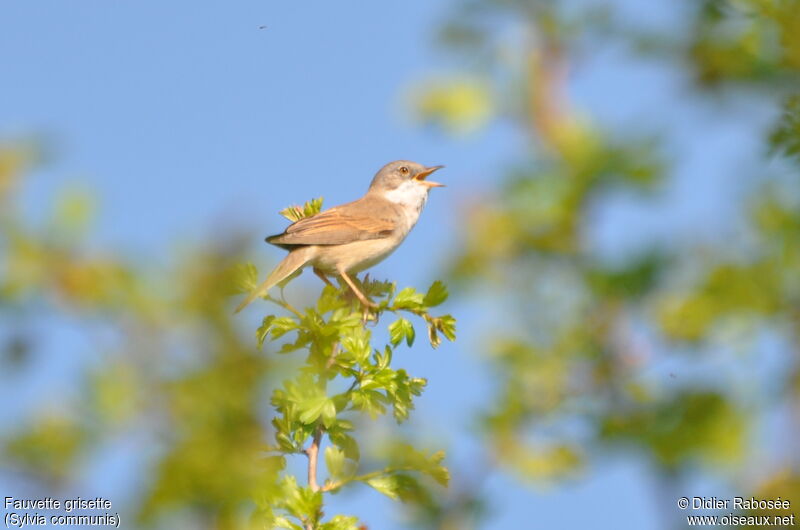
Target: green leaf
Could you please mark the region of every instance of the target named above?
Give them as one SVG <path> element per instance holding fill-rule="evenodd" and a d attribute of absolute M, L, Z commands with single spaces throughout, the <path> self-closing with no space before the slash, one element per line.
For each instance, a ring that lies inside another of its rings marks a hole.
<path fill-rule="evenodd" d="M 384 475 L 367 480 L 366 483 L 381 493 L 395 500 L 399 498 L 398 486 L 396 477 L 392 475 Z"/>
<path fill-rule="evenodd" d="M 325 451 L 325 459 L 328 472 L 333 478 L 341 478 L 344 473 L 345 456 L 343 451 L 337 447 L 333 446 L 328 446 Z"/>
<path fill-rule="evenodd" d="M 442 332 L 449 341 L 454 341 L 456 337 L 455 333 L 456 331 L 455 329 L 456 319 L 450 315 L 445 315 L 439 318 L 440 325 L 439 326 L 440 331 Z"/>
<path fill-rule="evenodd" d="M 441 344 L 441 339 L 438 334 L 441 332 L 449 341 L 454 341 L 456 337 L 456 331 L 455 327 L 456 321 L 451 315 L 444 315 L 440 317 L 428 319 L 428 328 L 429 340 L 433 348 L 437 348 Z"/>
<path fill-rule="evenodd" d="M 379 371 L 385 370 L 389 365 L 391 363 L 393 351 L 389 346 L 386 346 L 383 353 L 380 353 L 377 349 L 374 354 L 375 364 L 375 368 Z M 365 384 L 363 380 L 361 387 L 364 388 Z"/>
<path fill-rule="evenodd" d="M 423 471 L 432 478 L 439 484 L 446 487 L 449 484 L 450 476 L 449 470 L 440 464 L 445 457 L 445 452 L 440 450 L 434 453 L 428 460 L 430 467 Z"/>
<path fill-rule="evenodd" d="M 301 207 L 296 205 L 291 205 L 279 211 L 280 215 L 293 222 L 300 220 L 303 216 Z"/>
<path fill-rule="evenodd" d="M 415 331 L 413 326 L 410 321 L 404 318 L 400 318 L 389 326 L 390 340 L 393 346 L 397 346 L 404 338 L 409 348 L 413 344 L 415 336 Z"/>
<path fill-rule="evenodd" d="M 280 486 L 280 506 L 291 514 L 299 519 L 315 519 L 322 506 L 323 499 L 321 491 L 313 492 L 309 487 L 299 487 L 293 475 L 286 475 L 282 480 Z"/>
<path fill-rule="evenodd" d="M 298 418 L 301 423 L 308 425 L 312 424 L 319 418 L 329 401 L 325 395 L 304 400 L 298 404 L 299 417 Z M 334 417 L 335 415 L 335 407 L 334 409 Z"/>
<path fill-rule="evenodd" d="M 360 458 L 360 449 L 355 439 L 351 436 L 341 431 L 333 430 L 328 432 L 331 442 L 342 450 L 346 458 L 350 459 L 357 462 Z"/>
<path fill-rule="evenodd" d="M 263 319 L 261 326 L 257 329 L 256 334 L 258 349 L 262 348 L 264 342 L 271 327 L 273 320 L 275 320 L 275 315 L 269 315 Z"/>
<path fill-rule="evenodd" d="M 285 452 L 290 453 L 297 452 L 297 449 L 289 435 L 283 432 L 275 432 L 275 439 L 281 449 Z"/>
<path fill-rule="evenodd" d="M 285 469 L 286 465 L 286 457 L 281 455 L 274 456 L 268 456 L 263 459 L 263 467 L 270 472 L 274 472 L 276 475 L 278 471 Z"/>
<path fill-rule="evenodd" d="M 342 347 L 352 354 L 354 358 L 358 363 L 362 364 L 368 359 L 371 348 L 370 340 L 371 336 L 371 332 L 361 327 L 350 329 L 341 341 Z"/>
<path fill-rule="evenodd" d="M 295 222 L 301 219 L 314 215 L 320 211 L 323 203 L 323 198 L 320 197 L 306 202 L 302 207 L 296 205 L 290 206 L 280 211 L 279 213 L 290 221 Z"/>
<path fill-rule="evenodd" d="M 328 428 L 333 425 L 336 419 L 336 407 L 332 399 L 327 399 L 322 409 L 321 414 L 322 421 L 324 426 Z"/>
<path fill-rule="evenodd" d="M 422 488 L 417 480 L 412 476 L 402 473 L 394 473 L 373 478 L 366 481 L 371 487 L 393 499 L 406 501 L 418 499 L 424 495 Z"/>
<path fill-rule="evenodd" d="M 431 286 L 425 296 L 423 302 L 426 307 L 434 307 L 439 305 L 446 301 L 449 295 L 447 288 L 442 282 L 437 280 Z"/>
<path fill-rule="evenodd" d="M 277 353 L 282 354 L 286 354 L 306 347 L 313 338 L 312 334 L 305 331 L 302 331 L 298 333 L 297 339 L 293 342 L 288 342 L 283 344 Z"/>
<path fill-rule="evenodd" d="M 318 313 L 322 314 L 345 307 L 346 303 L 340 295 L 340 291 L 333 286 L 325 285 L 317 302 L 317 309 Z"/>
<path fill-rule="evenodd" d="M 362 292 L 367 296 L 373 299 L 380 299 L 385 297 L 393 292 L 395 286 L 392 282 L 370 279 L 367 274 L 362 282 Z"/>
<path fill-rule="evenodd" d="M 257 268 L 250 262 L 243 264 L 239 264 L 234 266 L 230 274 L 230 290 L 231 294 L 248 293 L 252 292 L 257 287 L 258 279 L 258 273 Z"/>
<path fill-rule="evenodd" d="M 354 476 L 358 466 L 357 459 L 348 458 L 346 452 L 338 447 L 334 445 L 326 448 L 325 453 L 326 466 L 329 474 L 335 483 L 337 482 L 342 483 Z"/>
<path fill-rule="evenodd" d="M 298 324 L 293 317 L 280 317 L 272 319 L 270 328 L 272 339 L 276 339 L 288 332 L 297 328 Z"/>
<path fill-rule="evenodd" d="M 411 287 L 407 287 L 400 291 L 395 298 L 394 304 L 397 308 L 408 309 L 421 309 L 423 305 L 424 296 Z"/>
<path fill-rule="evenodd" d="M 405 335 L 406 341 L 407 346 L 411 347 L 413 345 L 415 338 L 415 329 L 411 323 L 409 321 L 408 326 L 408 328 Z"/>
<path fill-rule="evenodd" d="M 283 516 L 277 516 L 270 522 L 273 528 L 279 528 L 293 530 L 303 530 L 301 526 L 293 523 Z"/>
<path fill-rule="evenodd" d="M 320 212 L 322 208 L 323 201 L 323 197 L 322 196 L 308 201 L 304 204 L 304 213 L 306 217 L 313 215 Z"/>
<path fill-rule="evenodd" d="M 357 409 L 366 412 L 374 419 L 386 412 L 385 406 L 388 402 L 388 398 L 383 394 L 375 390 L 365 390 L 360 389 L 352 391 L 352 398 L 353 407 Z"/>
<path fill-rule="evenodd" d="M 392 401 L 393 411 L 393 415 L 398 423 L 408 419 L 409 411 L 414 409 L 413 400 L 413 396 L 419 396 L 428 382 L 423 378 L 410 378 L 405 370 L 400 369 L 394 373 L 391 382 L 386 386 L 392 390 L 386 392 Z"/>
<path fill-rule="evenodd" d="M 333 425 L 336 415 L 336 408 L 333 400 L 327 396 L 324 386 L 314 382 L 313 376 L 307 372 L 302 372 L 295 381 L 284 381 L 285 390 L 279 389 L 273 391 L 271 402 L 278 410 L 288 416 L 292 415 L 302 424 L 308 426 L 312 424 L 321 416 L 328 425 Z M 299 440 L 295 439 L 298 443 L 302 443 L 303 437 Z"/>
<path fill-rule="evenodd" d="M 412 446 L 408 444 L 395 444 L 391 449 L 389 459 L 393 468 L 394 467 L 410 468 L 429 476 L 439 484 L 446 487 L 450 479 L 449 471 L 441 464 L 445 457 L 444 451 L 437 451 L 428 456 L 423 452 L 416 449 Z"/>

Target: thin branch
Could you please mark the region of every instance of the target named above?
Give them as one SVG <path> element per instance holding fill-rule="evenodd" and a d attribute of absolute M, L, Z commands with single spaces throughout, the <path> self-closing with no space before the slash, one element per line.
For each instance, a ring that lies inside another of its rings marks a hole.
<path fill-rule="evenodd" d="M 354 380 L 351 385 L 345 393 L 346 394 L 350 394 L 360 383 L 361 376 L 364 374 L 360 373 L 359 373 Z"/>
<path fill-rule="evenodd" d="M 304 318 L 304 315 L 296 309 L 284 299 L 279 300 L 268 295 L 263 298 L 266 300 L 272 302 L 281 307 L 291 312 L 300 319 Z"/>
<path fill-rule="evenodd" d="M 322 434 L 322 427 L 318 426 L 315 431 L 312 442 L 308 449 L 305 451 L 308 457 L 308 484 L 310 489 L 314 492 L 320 491 L 320 487 L 317 481 L 317 470 L 319 450 Z"/>

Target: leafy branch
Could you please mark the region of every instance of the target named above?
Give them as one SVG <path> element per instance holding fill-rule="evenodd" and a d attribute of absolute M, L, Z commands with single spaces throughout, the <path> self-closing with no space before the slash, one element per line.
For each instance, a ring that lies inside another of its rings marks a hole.
<path fill-rule="evenodd" d="M 455 319 L 449 315 L 431 315 L 430 310 L 447 300 L 448 292 L 443 283 L 436 280 L 424 294 L 408 287 L 398 292 L 394 283 L 372 280 L 367 277 L 358 285 L 378 306 L 366 314 L 346 286 L 325 286 L 315 304 L 300 311 L 284 299 L 268 296 L 263 298 L 284 310 L 285 314 L 271 314 L 264 317 L 255 334 L 259 348 L 266 342 L 278 343 L 277 354 L 305 354 L 305 362 L 293 379 L 286 380 L 272 393 L 271 402 L 276 414 L 273 420 L 275 445 L 268 448 L 266 483 L 258 497 L 259 513 L 270 527 L 300 530 L 346 530 L 358 528 L 356 517 L 338 515 L 323 523 L 324 494 L 337 492 L 349 484 L 361 482 L 394 499 L 408 500 L 421 490 L 423 477 L 445 486 L 450 475 L 442 463 L 445 454 L 441 451 L 428 455 L 408 445 L 391 448 L 383 468 L 366 471 L 360 470 L 361 449 L 354 433 L 353 418 L 363 414 L 375 419 L 390 412 L 398 423 L 406 420 L 414 406 L 413 400 L 422 393 L 428 381 L 392 367 L 392 358 L 403 342 L 411 348 L 417 336 L 413 319 L 420 319 L 426 327 L 429 342 L 435 349 L 443 337 L 455 340 Z M 287 457 L 304 454 L 307 459 L 307 486 L 300 486 L 296 477 L 286 472 Z M 388 326 L 388 343 L 373 347 L 373 329 L 382 318 L 391 315 L 396 317 Z M 240 268 L 240 287 L 245 290 L 258 279 L 256 268 L 249 264 Z M 318 476 L 322 454 L 329 477 L 322 482 Z"/>

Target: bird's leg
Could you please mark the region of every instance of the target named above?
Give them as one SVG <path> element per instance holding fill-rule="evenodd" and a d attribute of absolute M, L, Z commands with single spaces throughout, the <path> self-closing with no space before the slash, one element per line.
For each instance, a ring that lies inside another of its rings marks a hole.
<path fill-rule="evenodd" d="M 355 295 L 356 295 L 363 305 L 372 309 L 377 309 L 378 305 L 370 301 L 360 290 L 356 285 L 354 281 L 350 278 L 344 270 L 340 270 L 339 273 L 340 277 L 346 282 Z"/>
<path fill-rule="evenodd" d="M 313 270 L 314 274 L 318 276 L 326 285 L 333 287 L 335 287 L 332 282 L 328 279 L 324 272 L 316 267 L 314 267 Z"/>

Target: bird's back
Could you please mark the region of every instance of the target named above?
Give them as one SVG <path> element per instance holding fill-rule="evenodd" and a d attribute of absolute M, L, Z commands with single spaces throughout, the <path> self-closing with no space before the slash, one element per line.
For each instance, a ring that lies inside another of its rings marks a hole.
<path fill-rule="evenodd" d="M 355 241 L 387 237 L 400 228 L 403 215 L 398 206 L 382 197 L 363 197 L 352 202 L 337 206 L 297 221 L 288 226 L 284 232 L 266 238 L 266 242 L 288 250 L 305 245 L 329 245 L 344 244 Z"/>

